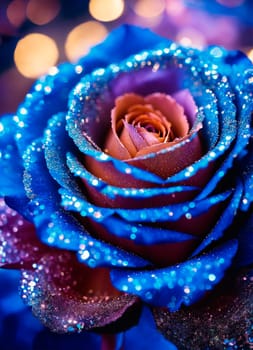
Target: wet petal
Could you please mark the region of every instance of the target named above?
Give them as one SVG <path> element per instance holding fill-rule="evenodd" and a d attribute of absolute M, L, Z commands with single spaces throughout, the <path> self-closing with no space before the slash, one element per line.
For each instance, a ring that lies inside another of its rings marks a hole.
<path fill-rule="evenodd" d="M 0 202 L 0 266 L 12 268 L 19 268 L 32 265 L 34 263 L 41 257 L 48 248 L 41 243 L 36 236 L 34 225 L 26 220 L 15 211 L 6 205 L 2 198 Z"/>
<path fill-rule="evenodd" d="M 138 298 L 118 291 L 110 284 L 109 271 L 105 269 L 91 269 L 77 262 L 74 255 L 68 252 L 60 252 L 51 255 L 47 254 L 40 260 L 33 270 L 27 270 L 23 272 L 21 285 L 22 297 L 25 302 L 32 307 L 33 312 L 41 321 L 45 325 L 55 332 L 62 333 L 70 333 L 93 329 L 106 327 L 121 320 L 123 326 L 127 327 L 132 322 L 134 323 L 138 318 L 140 309 Z"/>
<path fill-rule="evenodd" d="M 166 306 L 172 311 L 178 310 L 182 304 L 190 305 L 203 296 L 207 291 L 212 289 L 223 277 L 226 270 L 229 267 L 237 249 L 237 245 L 235 241 L 231 241 L 207 253 L 177 265 L 166 268 L 147 271 L 133 271 L 129 270 L 124 272 L 118 269 L 111 272 L 112 283 L 120 290 L 137 295 L 143 300 L 156 306 Z"/>
<path fill-rule="evenodd" d="M 7 115 L 9 116 L 2 116 L 0 123 L 0 146 L 1 150 L 0 155 L 0 166 L 1 170 L 0 175 L 0 196 L 8 196 L 23 197 L 25 196 L 23 187 L 22 178 L 22 174 L 23 170 L 22 161 L 17 148 L 15 139 L 17 130 L 16 129 L 15 121 L 17 118 L 17 116 Z"/>
<path fill-rule="evenodd" d="M 214 291 L 214 295 L 210 294 L 199 304 L 172 313 L 164 308 L 154 308 L 153 312 L 158 329 L 171 341 L 180 349 L 191 350 L 201 350 L 209 347 L 215 349 L 232 349 L 230 347 L 246 349 L 252 345 L 252 304 L 253 296 L 252 271 L 243 271 L 227 281 L 227 288 L 223 286 Z M 233 284 L 233 288 L 229 287 Z"/>

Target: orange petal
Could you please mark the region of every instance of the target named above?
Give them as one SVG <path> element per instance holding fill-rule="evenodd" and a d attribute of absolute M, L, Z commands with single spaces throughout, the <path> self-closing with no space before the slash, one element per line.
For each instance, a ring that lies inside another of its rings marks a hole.
<path fill-rule="evenodd" d="M 181 170 L 192 164 L 199 159 L 200 159 L 204 152 L 203 149 L 200 137 L 197 131 L 194 131 L 186 137 L 170 143 L 164 143 L 147 147 L 143 149 L 137 153 L 135 158 L 126 160 L 127 163 L 140 168 L 144 169 L 153 173 L 163 178 L 166 178 L 170 176 L 175 174 Z"/>
<path fill-rule="evenodd" d="M 115 108 L 111 112 L 111 131 L 108 136 L 105 143 L 104 148 L 109 154 L 118 159 L 126 159 L 131 158 L 130 152 L 128 150 L 121 141 L 118 136 L 120 132 L 118 129 L 119 120 L 126 114 L 129 107 L 133 105 L 143 103 L 144 100 L 141 96 L 131 93 L 123 95 L 117 98 L 115 104 Z"/>
<path fill-rule="evenodd" d="M 178 137 L 183 137 L 187 135 L 189 131 L 189 124 L 186 116 L 185 116 L 183 107 L 177 103 L 175 99 L 168 95 L 160 93 L 154 93 L 145 97 L 145 102 L 151 104 L 153 108 L 160 111 L 167 119 L 172 125 L 172 130 L 173 128 L 174 134 Z"/>

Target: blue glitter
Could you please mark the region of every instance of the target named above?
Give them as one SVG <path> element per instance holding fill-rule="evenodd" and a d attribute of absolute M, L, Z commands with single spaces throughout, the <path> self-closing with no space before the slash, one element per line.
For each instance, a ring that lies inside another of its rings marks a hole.
<path fill-rule="evenodd" d="M 111 233 L 119 237 L 130 239 L 134 241 L 139 244 L 144 244 L 149 245 L 161 243 L 170 243 L 181 242 L 195 239 L 196 241 L 196 236 L 191 235 L 186 233 L 179 232 L 158 228 L 137 223 L 135 224 L 130 224 L 126 221 L 116 217 L 110 217 L 103 220 L 102 225 L 104 227 Z"/>
<path fill-rule="evenodd" d="M 36 226 L 37 232 L 43 242 L 52 246 L 77 251 L 81 261 L 92 267 L 103 266 L 118 266 L 127 267 L 146 266 L 151 264 L 141 258 L 109 244 L 98 240 L 92 237 L 85 229 L 71 214 L 60 207 L 60 201 L 58 192 L 54 180 L 50 177 L 49 173 L 45 170 L 46 166 L 43 154 L 43 148 L 41 143 L 38 141 L 32 144 L 27 150 L 24 156 L 24 162 L 26 170 L 24 180 L 26 191 L 30 201 L 29 207 L 33 214 L 34 222 Z M 89 251 L 89 256 L 86 260 L 82 258 L 84 248 Z M 96 259 L 98 252 L 100 258 Z M 42 181 L 36 181 L 39 177 Z M 43 178 L 40 177 L 43 172 Z"/>
<path fill-rule="evenodd" d="M 169 187 L 147 188 L 130 188 L 118 187 L 109 185 L 105 182 L 88 171 L 78 160 L 73 154 L 69 153 L 67 156 L 67 163 L 70 169 L 73 174 L 86 180 L 89 184 L 91 186 L 98 189 L 100 193 L 105 195 L 112 199 L 116 196 L 139 198 L 151 198 L 158 195 L 167 195 L 171 194 L 180 193 L 183 191 L 196 191 L 199 187 L 191 186 L 175 186 Z"/>
<path fill-rule="evenodd" d="M 227 227 L 231 225 L 238 210 L 242 195 L 243 191 L 242 185 L 239 182 L 226 208 L 221 215 L 219 219 L 216 223 L 214 227 L 211 231 L 203 240 L 197 248 L 193 253 L 192 256 L 195 256 L 199 254 L 213 242 L 218 240 L 219 239 L 223 236 L 223 233 Z"/>
<path fill-rule="evenodd" d="M 230 195 L 229 191 L 196 202 L 194 206 L 192 204 L 195 202 L 185 202 L 183 207 L 182 203 L 178 204 L 172 204 L 167 206 L 151 208 L 133 209 L 109 208 L 96 206 L 90 203 L 84 198 L 73 196 L 70 192 L 65 189 L 60 189 L 59 192 L 62 197 L 62 205 L 69 210 L 80 212 L 81 216 L 90 217 L 96 221 L 101 221 L 112 215 L 117 214 L 124 219 L 130 222 L 161 222 L 176 221 L 187 213 L 191 213 L 192 217 L 197 216 L 205 212 L 217 204 L 226 200 Z"/>
<path fill-rule="evenodd" d="M 116 269 L 111 272 L 112 283 L 120 290 L 125 290 L 129 293 L 138 295 L 143 300 L 156 306 L 166 306 L 172 311 L 178 310 L 182 304 L 186 305 L 190 305 L 196 301 L 221 280 L 226 269 L 230 266 L 231 260 L 235 255 L 237 248 L 237 242 L 231 241 L 215 249 L 210 252 L 175 266 L 171 266 L 167 268 L 144 271 L 123 271 Z"/>

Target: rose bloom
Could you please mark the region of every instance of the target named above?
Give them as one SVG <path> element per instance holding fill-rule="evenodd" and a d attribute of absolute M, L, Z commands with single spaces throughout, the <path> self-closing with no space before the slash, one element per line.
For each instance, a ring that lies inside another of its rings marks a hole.
<path fill-rule="evenodd" d="M 22 270 L 20 289 L 22 298 L 40 321 L 54 332 L 67 333 L 93 331 L 97 334 L 103 334 L 102 349 L 150 349 L 155 346 L 161 349 L 174 348 L 166 337 L 180 349 L 226 348 L 226 346 L 251 344 L 252 290 L 249 266 L 253 262 L 252 243 L 253 154 L 252 150 L 253 70 L 251 62 L 240 51 L 229 52 L 219 47 L 212 47 L 202 51 L 182 47 L 147 30 L 129 26 L 122 26 L 110 34 L 107 39 L 76 64 L 67 63 L 51 69 L 49 74 L 39 79 L 13 116 L 3 116 L 0 126 L 2 216 L 1 244 L 0 255 L 3 268 Z M 165 338 L 155 329 L 154 320 Z"/>

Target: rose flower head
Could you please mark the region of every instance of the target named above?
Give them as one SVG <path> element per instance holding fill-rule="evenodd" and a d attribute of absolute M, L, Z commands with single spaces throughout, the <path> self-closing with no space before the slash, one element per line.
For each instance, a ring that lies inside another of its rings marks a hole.
<path fill-rule="evenodd" d="M 129 26 L 123 26 L 111 32 L 105 41 L 94 48 L 76 64 L 64 63 L 37 81 L 14 115 L 2 117 L 0 130 L 2 211 L 5 219 L 0 235 L 1 247 L 1 265 L 6 268 L 21 270 L 21 297 L 39 319 L 54 332 L 65 333 L 92 331 L 105 334 L 126 331 L 124 350 L 129 348 L 135 327 L 142 327 L 145 317 L 140 317 L 142 307 L 150 309 L 160 331 L 180 349 L 224 348 L 233 337 L 235 344 L 250 344 L 253 291 L 249 267 L 253 261 L 252 229 L 253 169 L 252 124 L 253 100 L 253 66 L 245 55 L 238 51 L 228 51 L 222 48 L 200 50 L 182 47 L 147 30 Z M 235 313 L 235 305 L 241 308 Z"/>

